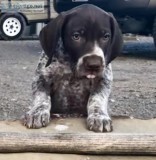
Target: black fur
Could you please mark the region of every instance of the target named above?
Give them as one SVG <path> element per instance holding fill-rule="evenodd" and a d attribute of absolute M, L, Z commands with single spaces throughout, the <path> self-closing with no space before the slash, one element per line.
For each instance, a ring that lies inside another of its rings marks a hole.
<path fill-rule="evenodd" d="M 51 63 L 52 58 L 55 53 L 56 49 L 57 43 L 60 37 L 63 39 L 64 49 L 65 47 L 65 52 L 68 52 L 70 54 L 71 58 L 74 62 L 77 62 L 80 57 L 88 52 L 92 50 L 93 44 L 96 39 L 98 44 L 101 47 L 104 52 L 105 56 L 106 64 L 108 64 L 115 58 L 120 54 L 122 46 L 122 37 L 121 32 L 117 23 L 115 19 L 112 14 L 107 13 L 99 8 L 92 5 L 82 5 L 78 7 L 77 7 L 66 12 L 61 13 L 58 17 L 51 21 L 48 25 L 43 28 L 40 34 L 40 41 L 43 48 L 49 59 L 47 66 Z M 75 32 L 79 33 L 81 37 L 81 41 L 79 43 L 72 40 L 72 37 Z M 104 36 L 109 33 L 110 37 L 107 38 L 109 39 L 104 39 Z"/>

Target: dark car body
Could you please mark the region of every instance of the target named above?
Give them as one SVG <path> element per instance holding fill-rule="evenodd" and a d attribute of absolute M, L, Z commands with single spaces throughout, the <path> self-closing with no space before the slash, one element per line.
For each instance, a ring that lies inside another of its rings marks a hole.
<path fill-rule="evenodd" d="M 156 10 L 155 11 L 154 7 L 156 8 L 156 1 L 154 0 L 153 1 L 149 0 L 54 0 L 55 5 L 54 5 L 57 12 L 61 12 L 67 10 L 68 10 L 78 5 L 85 4 L 83 3 L 88 3 L 93 4 L 107 11 L 114 12 L 112 13 L 117 14 L 124 15 L 122 14 L 137 15 L 147 15 L 147 13 L 145 13 L 145 9 L 150 15 L 152 14 L 156 14 Z M 151 8 L 153 8 L 153 11 L 151 11 Z"/>
<path fill-rule="evenodd" d="M 54 7 L 56 11 L 56 12 L 60 13 L 60 12 L 68 10 L 79 5 L 89 3 L 89 4 L 93 4 L 103 9 L 108 12 L 112 12 L 113 14 L 116 18 L 120 26 L 123 33 L 130 33 L 134 34 L 147 35 L 152 34 L 153 36 L 153 27 L 155 22 L 156 10 L 156 0 L 54 0 Z"/>

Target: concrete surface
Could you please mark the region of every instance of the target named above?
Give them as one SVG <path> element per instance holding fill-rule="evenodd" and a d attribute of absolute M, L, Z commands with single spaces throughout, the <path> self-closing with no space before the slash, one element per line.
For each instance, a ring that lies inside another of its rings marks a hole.
<path fill-rule="evenodd" d="M 76 155 L 60 154 L 62 155 L 54 154 L 37 153 L 22 153 L 18 154 L 14 153 L 16 154 L 0 154 L 0 159 L 3 160 L 31 160 L 29 159 L 37 160 L 155 160 L 156 157 L 151 157 L 153 156 L 149 157 L 133 156 L 126 157 L 122 156 L 94 156 L 80 155 Z"/>
<path fill-rule="evenodd" d="M 55 118 L 51 120 L 51 122 L 47 127 L 39 129 L 28 129 L 24 126 L 22 125 L 20 121 L 0 121 L 0 132 L 15 132 L 34 133 L 56 133 L 61 132 L 66 133 L 70 132 L 71 133 L 92 133 L 92 131 L 90 131 L 87 129 L 86 128 L 86 119 L 84 118 Z M 125 133 L 145 133 L 155 134 L 156 132 L 156 124 L 156 120 L 154 119 L 149 120 L 145 120 L 121 118 L 113 118 L 113 132 L 106 134 Z"/>
<path fill-rule="evenodd" d="M 147 157 L 145 156 L 146 157 L 138 156 L 127 156 L 129 157 L 121 156 L 95 156 L 79 155 L 74 155 L 62 154 L 60 155 L 56 154 L 52 154 L 36 153 L 20 153 L 16 154 L 0 154 L 0 160 L 31 160 L 29 159 L 36 160 L 155 160 L 156 158 L 156 157 Z"/>
<path fill-rule="evenodd" d="M 134 40 L 126 41 L 123 52 L 128 55 L 121 57 L 117 58 L 113 63 L 114 82 L 110 99 L 110 112 L 112 116 L 117 116 L 146 119 L 156 118 L 156 60 L 156 51 L 153 44 L 153 40 L 149 37 Z M 13 120 L 19 119 L 26 111 L 31 104 L 31 84 L 36 66 L 38 61 L 41 49 L 39 41 L 0 41 L 0 107 L 0 120 L 4 120 L 8 119 Z M 136 56 L 139 54 L 141 57 Z M 150 59 L 152 55 L 153 59 Z"/>

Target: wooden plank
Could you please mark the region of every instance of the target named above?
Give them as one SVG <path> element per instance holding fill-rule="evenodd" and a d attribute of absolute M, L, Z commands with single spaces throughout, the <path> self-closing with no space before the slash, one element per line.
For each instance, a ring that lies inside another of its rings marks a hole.
<path fill-rule="evenodd" d="M 36 133 L 10 132 L 0 132 L 0 153 L 27 152 L 36 152 L 63 153 L 86 154 L 97 154 L 120 155 L 156 155 L 156 135 L 144 134 L 124 134 L 102 133 L 50 133 L 52 134 L 46 133 Z"/>

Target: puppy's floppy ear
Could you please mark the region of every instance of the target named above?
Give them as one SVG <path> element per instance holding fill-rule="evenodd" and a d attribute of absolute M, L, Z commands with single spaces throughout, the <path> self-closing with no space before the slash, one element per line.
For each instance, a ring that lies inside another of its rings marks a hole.
<path fill-rule="evenodd" d="M 111 33 L 111 40 L 110 49 L 109 47 L 108 52 L 106 56 L 106 63 L 108 64 L 120 54 L 122 50 L 123 42 L 122 34 L 118 24 L 116 20 L 113 15 L 114 14 L 109 13 L 110 17 Z"/>
<path fill-rule="evenodd" d="M 65 13 L 62 13 L 45 26 L 41 31 L 39 37 L 41 45 L 45 53 L 48 57 L 49 58 L 47 63 L 46 66 L 50 65 L 52 58 L 55 52 L 58 41 L 61 35 L 61 32 L 62 28 L 66 15 Z"/>

